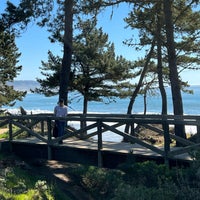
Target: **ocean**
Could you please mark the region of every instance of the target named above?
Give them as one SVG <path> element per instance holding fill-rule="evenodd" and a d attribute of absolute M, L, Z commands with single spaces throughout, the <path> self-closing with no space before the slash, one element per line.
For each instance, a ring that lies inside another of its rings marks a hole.
<path fill-rule="evenodd" d="M 44 95 L 29 93 L 27 93 L 26 97 L 21 101 L 17 101 L 13 107 L 2 107 L 6 109 L 15 114 L 19 113 L 19 107 L 22 106 L 28 113 L 32 112 L 33 113 L 40 113 L 53 112 L 53 110 L 58 101 L 58 96 L 50 97 L 45 97 Z M 123 99 L 116 98 L 114 102 L 109 103 L 97 102 L 89 102 L 88 107 L 88 112 L 93 113 L 105 113 L 124 114 L 127 112 L 127 108 L 129 103 L 129 98 Z M 198 86 L 192 86 L 189 88 L 193 90 L 193 94 L 182 93 L 182 96 L 184 108 L 184 114 L 196 115 L 200 115 L 200 85 Z M 161 114 L 161 98 L 158 92 L 155 96 L 147 96 L 147 114 Z M 71 92 L 70 97 L 75 100 L 69 104 L 69 112 L 82 112 L 83 108 L 83 103 L 82 99 L 75 99 L 76 94 L 72 93 Z M 142 96 L 138 96 L 133 107 L 133 114 L 142 114 L 144 111 L 144 101 Z M 167 95 L 168 99 L 168 114 L 173 114 L 173 109 L 171 97 L 171 93 L 170 88 L 166 88 Z"/>
<path fill-rule="evenodd" d="M 52 113 L 54 108 L 58 101 L 58 96 L 50 97 L 46 97 L 43 95 L 38 94 L 28 93 L 25 98 L 21 101 L 17 101 L 13 107 L 2 107 L 5 109 L 14 114 L 20 114 L 19 106 L 21 106 L 29 113 Z M 126 114 L 129 102 L 129 98 L 123 99 L 116 98 L 114 102 L 107 104 L 100 102 L 89 102 L 88 107 L 88 113 L 96 113 L 119 114 Z M 200 115 L 200 85 L 198 86 L 192 86 L 189 88 L 193 90 L 193 94 L 182 93 L 183 104 L 184 108 L 184 114 L 189 115 Z M 161 114 L 161 98 L 158 92 L 155 96 L 147 96 L 147 114 Z M 72 93 L 69 97 L 74 98 L 73 102 L 69 104 L 69 113 L 81 113 L 83 109 L 83 101 L 79 99 L 75 99 L 76 94 Z M 138 96 L 133 107 L 133 114 L 143 114 L 144 110 L 143 96 Z M 168 114 L 173 114 L 173 109 L 171 97 L 171 93 L 170 88 L 166 88 L 167 95 L 168 99 Z M 186 127 L 191 134 L 196 131 L 196 127 Z"/>

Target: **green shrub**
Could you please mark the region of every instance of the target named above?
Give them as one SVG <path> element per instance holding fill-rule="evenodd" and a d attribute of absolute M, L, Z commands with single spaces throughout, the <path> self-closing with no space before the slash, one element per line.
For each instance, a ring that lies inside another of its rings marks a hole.
<path fill-rule="evenodd" d="M 122 174 L 120 171 L 114 170 L 107 170 L 94 167 L 89 167 L 87 172 L 82 177 L 82 181 L 84 185 L 84 186 L 92 195 L 96 197 L 96 199 L 103 199 L 108 198 L 113 195 L 115 190 L 122 181 Z"/>
<path fill-rule="evenodd" d="M 8 167 L 6 168 L 1 170 L 1 178 L 0 182 L 1 190 L 5 191 L 3 192 L 8 192 L 12 194 L 17 194 L 25 192 L 27 189 L 26 185 L 24 180 L 19 177 L 16 176 L 14 172 L 13 168 Z"/>
<path fill-rule="evenodd" d="M 133 186 L 126 184 L 121 184 L 117 189 L 115 193 L 115 197 L 111 199 L 114 200 L 119 200 L 123 199 L 130 200 L 173 200 L 177 199 L 175 197 L 176 195 L 175 188 L 170 187 L 170 189 L 162 188 L 151 187 L 149 188 L 142 185 L 134 186 Z"/>
<path fill-rule="evenodd" d="M 125 164 L 120 166 L 119 169 L 120 169 L 125 173 L 124 180 L 128 182 L 128 183 L 132 185 L 132 184 L 137 186 L 138 185 L 143 185 L 149 187 L 158 187 L 158 180 L 161 181 L 171 180 L 171 175 L 169 169 L 164 165 L 158 165 L 154 162 L 150 161 L 147 161 L 142 163 Z"/>

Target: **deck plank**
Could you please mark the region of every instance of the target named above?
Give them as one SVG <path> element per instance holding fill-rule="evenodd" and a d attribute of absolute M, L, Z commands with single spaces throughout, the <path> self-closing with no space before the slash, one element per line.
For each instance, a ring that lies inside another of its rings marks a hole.
<path fill-rule="evenodd" d="M 156 158 L 156 157 L 160 158 L 163 157 L 159 154 L 138 144 L 134 144 L 122 142 L 117 142 L 103 141 L 103 146 L 102 151 L 108 151 L 118 153 L 126 154 L 130 153 L 134 155 L 137 155 Z M 98 145 L 97 140 L 92 139 L 82 140 L 74 138 L 69 138 L 64 140 L 63 139 L 63 144 L 53 144 L 56 146 L 65 147 L 69 147 L 81 149 L 96 150 L 98 149 Z M 45 145 L 45 143 L 38 139 L 34 137 L 29 137 L 31 138 L 13 140 L 14 143 L 28 143 Z M 192 160 L 191 156 L 187 153 L 183 153 L 185 154 L 178 155 L 174 157 L 174 159 L 186 161 L 192 161 Z M 177 149 L 181 147 L 171 147 L 171 151 L 172 151 Z M 156 147 L 159 148 L 163 151 L 163 147 Z"/>

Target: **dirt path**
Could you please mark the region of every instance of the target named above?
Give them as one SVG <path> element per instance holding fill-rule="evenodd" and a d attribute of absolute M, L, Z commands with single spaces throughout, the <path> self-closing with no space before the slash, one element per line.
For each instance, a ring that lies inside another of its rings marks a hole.
<path fill-rule="evenodd" d="M 76 200 L 92 200 L 94 199 L 89 196 L 83 189 L 83 188 L 78 185 L 74 181 L 69 175 L 68 173 L 69 169 L 78 167 L 78 164 L 74 164 L 52 160 L 51 161 L 45 160 L 34 160 L 36 161 L 31 163 L 32 172 L 34 173 L 34 172 L 38 174 L 39 173 L 47 178 L 47 179 L 56 181 L 56 183 L 62 191 L 68 195 L 71 199 Z"/>
<path fill-rule="evenodd" d="M 2 134 L 8 131 L 8 128 L 0 128 L 0 134 Z"/>

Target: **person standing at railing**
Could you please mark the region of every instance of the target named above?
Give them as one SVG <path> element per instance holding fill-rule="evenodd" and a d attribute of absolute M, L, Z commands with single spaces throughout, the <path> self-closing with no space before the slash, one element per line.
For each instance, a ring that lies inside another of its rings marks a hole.
<path fill-rule="evenodd" d="M 64 100 L 62 99 L 60 99 L 58 103 L 59 104 L 55 106 L 54 111 L 54 115 L 57 117 L 66 117 L 68 113 L 68 110 L 66 105 L 64 105 Z M 66 123 L 66 120 L 56 120 L 55 122 L 58 129 L 58 137 L 60 137 L 64 135 Z M 62 144 L 62 141 L 60 141 L 60 144 Z"/>

